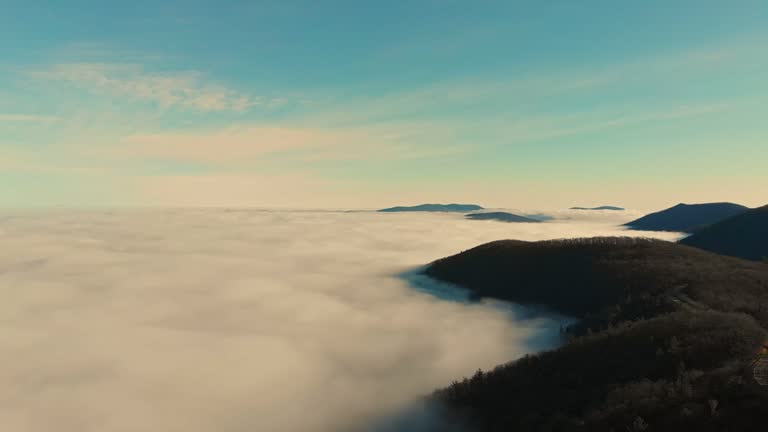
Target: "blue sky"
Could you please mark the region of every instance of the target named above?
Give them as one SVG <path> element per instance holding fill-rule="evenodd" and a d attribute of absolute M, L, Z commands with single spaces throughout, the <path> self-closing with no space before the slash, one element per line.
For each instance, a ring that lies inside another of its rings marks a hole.
<path fill-rule="evenodd" d="M 345 1 L 209 1 L 53 2 L 2 0 L 0 20 L 0 207 L 95 206 L 219 206 L 372 207 L 435 201 L 467 201 L 489 206 L 555 208 L 572 205 L 613 204 L 649 209 L 677 203 L 729 200 L 757 206 L 768 201 L 768 72 L 768 3 L 761 1 L 482 1 L 424 0 L 377 2 Z"/>

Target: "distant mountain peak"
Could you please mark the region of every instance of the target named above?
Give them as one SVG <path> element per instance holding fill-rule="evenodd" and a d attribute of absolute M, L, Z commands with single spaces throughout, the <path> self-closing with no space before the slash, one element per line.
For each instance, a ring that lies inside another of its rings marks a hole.
<path fill-rule="evenodd" d="M 649 214 L 623 225 L 635 230 L 687 232 L 692 233 L 728 218 L 746 212 L 749 208 L 738 204 L 723 202 L 691 204 L 681 203 L 664 210 Z"/>
<path fill-rule="evenodd" d="M 768 257 L 768 205 L 762 207 L 743 212 L 707 227 L 680 241 L 680 243 L 720 254 L 734 256 L 754 260 L 762 260 Z"/>
<path fill-rule="evenodd" d="M 427 204 L 422 204 L 414 206 L 397 206 L 378 210 L 378 212 L 458 212 L 465 213 L 485 209 L 481 206 L 473 204 L 458 204 L 454 203 L 448 204 L 435 204 L 429 203 Z"/>
<path fill-rule="evenodd" d="M 505 212 L 482 212 L 480 213 L 471 213 L 464 216 L 468 219 L 477 220 L 489 220 L 512 223 L 514 222 L 519 223 L 538 223 L 542 222 L 541 220 Z"/>
<path fill-rule="evenodd" d="M 622 211 L 626 209 L 621 207 L 608 205 L 602 205 L 604 206 L 592 207 L 572 207 L 569 209 L 574 210 L 601 210 Z"/>

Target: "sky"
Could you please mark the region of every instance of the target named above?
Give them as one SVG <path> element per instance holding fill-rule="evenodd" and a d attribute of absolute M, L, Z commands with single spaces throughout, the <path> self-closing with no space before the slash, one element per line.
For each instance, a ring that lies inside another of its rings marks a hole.
<path fill-rule="evenodd" d="M 218 206 L 372 208 L 424 202 L 470 202 L 492 207 L 559 208 L 574 205 L 616 205 L 651 210 L 683 202 L 733 201 L 754 207 L 768 202 L 768 121 L 768 5 L 765 1 L 651 0 L 643 2 L 589 1 L 485 1 L 423 0 L 375 2 L 347 1 L 71 1 L 0 0 L 0 207 Z"/>

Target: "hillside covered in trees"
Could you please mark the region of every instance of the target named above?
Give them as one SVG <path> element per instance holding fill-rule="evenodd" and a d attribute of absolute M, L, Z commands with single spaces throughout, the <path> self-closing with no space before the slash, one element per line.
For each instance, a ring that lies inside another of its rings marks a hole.
<path fill-rule="evenodd" d="M 692 246 L 725 255 L 734 256 L 752 260 L 768 260 L 768 205 L 766 205 L 724 220 L 702 230 L 680 241 L 680 243 Z"/>
<path fill-rule="evenodd" d="M 635 230 L 656 231 L 669 231 L 693 233 L 715 223 L 719 222 L 733 216 L 746 212 L 750 208 L 737 204 L 727 203 L 682 204 L 650 214 L 625 224 L 626 226 Z"/>
<path fill-rule="evenodd" d="M 469 377 L 435 393 L 433 398 L 454 424 L 461 423 L 466 431 L 735 431 L 754 431 L 756 425 L 768 423 L 768 388 L 758 385 L 753 376 L 753 366 L 768 335 L 768 265 L 714 254 L 680 244 L 648 239 L 611 237 L 533 242 L 507 240 L 488 243 L 430 264 L 424 272 L 435 278 L 466 287 L 477 297 L 492 297 L 526 304 L 536 304 L 580 318 L 580 322 L 568 330 L 569 341 L 559 349 L 530 356 Z"/>
<path fill-rule="evenodd" d="M 768 396 L 766 390 L 752 381 L 749 368 L 756 349 L 765 340 L 765 331 L 751 318 L 742 314 L 682 311 L 648 320 L 630 323 L 577 339 L 557 350 L 529 356 L 487 372 L 480 372 L 435 393 L 434 398 L 454 417 L 465 424 L 465 431 L 676 431 L 756 431 L 758 425 L 768 423 Z"/>
<path fill-rule="evenodd" d="M 530 242 L 514 240 L 505 240 L 488 243 L 453 256 L 435 261 L 425 269 L 426 275 L 465 287 L 476 297 L 490 297 L 519 303 L 543 305 L 558 312 L 581 318 L 581 326 L 603 327 L 623 321 L 650 317 L 677 310 L 681 302 L 691 308 L 710 308 L 721 311 L 749 313 L 768 328 L 768 265 L 718 255 L 683 245 L 660 240 L 624 237 L 599 237 L 593 238 Z"/>

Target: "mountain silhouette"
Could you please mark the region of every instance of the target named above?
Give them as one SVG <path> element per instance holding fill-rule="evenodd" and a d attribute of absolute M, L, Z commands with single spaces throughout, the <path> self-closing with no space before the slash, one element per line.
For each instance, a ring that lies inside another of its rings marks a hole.
<path fill-rule="evenodd" d="M 465 213 L 484 209 L 483 207 L 471 204 L 420 204 L 422 205 L 410 206 L 399 206 L 377 210 L 380 212 L 458 212 Z"/>
<path fill-rule="evenodd" d="M 680 243 L 718 253 L 753 260 L 768 259 L 768 205 L 766 205 L 729 218 L 703 229 L 680 241 Z"/>
<path fill-rule="evenodd" d="M 585 207 L 573 207 L 569 208 L 572 210 L 604 210 L 621 211 L 625 210 L 625 209 L 621 207 L 611 206 L 600 206 L 598 207 L 591 207 L 593 208 Z"/>
<path fill-rule="evenodd" d="M 526 214 L 525 217 L 538 220 L 541 221 L 548 221 L 556 219 L 552 216 L 547 214 L 539 213 L 529 213 L 531 214 Z"/>
<path fill-rule="evenodd" d="M 504 222 L 517 223 L 539 223 L 543 221 L 531 218 L 517 215 L 505 212 L 486 212 L 484 213 L 472 213 L 465 215 L 466 218 L 474 220 L 492 220 Z"/>
<path fill-rule="evenodd" d="M 670 208 L 641 217 L 623 225 L 635 230 L 656 231 L 669 231 L 693 233 L 708 226 L 733 216 L 746 212 L 749 208 L 735 203 L 721 203 L 687 204 L 682 203 Z"/>

